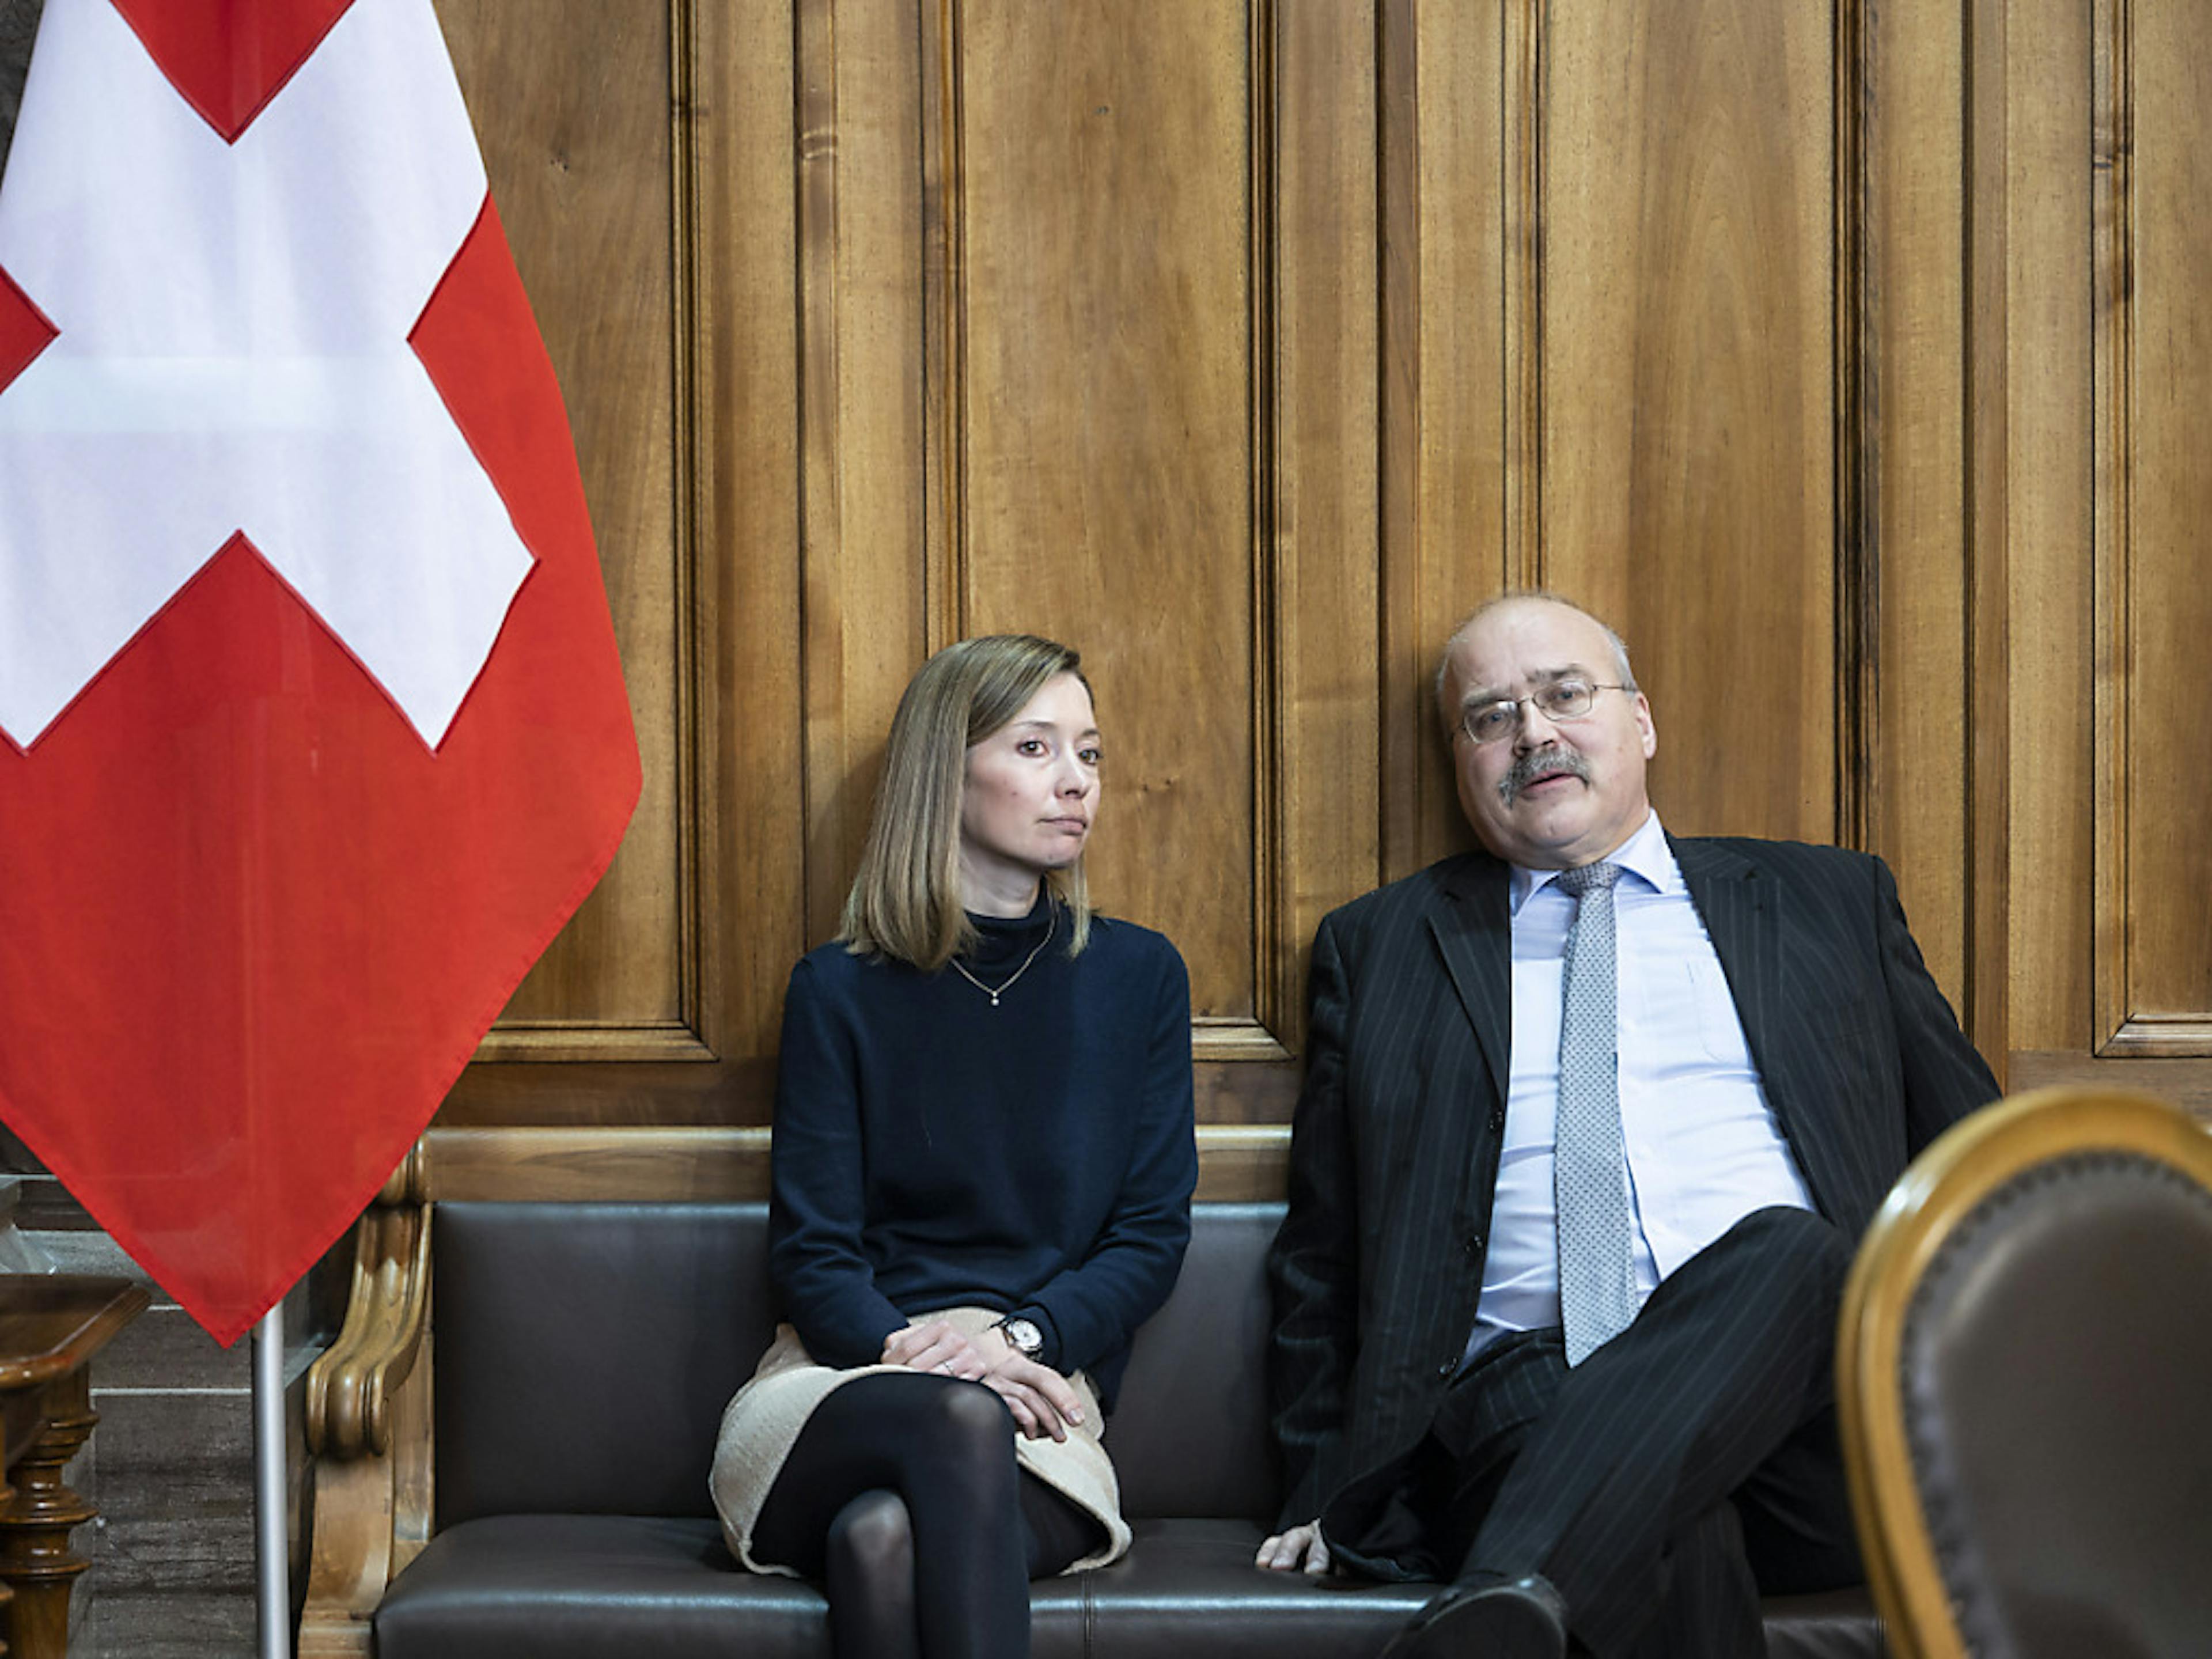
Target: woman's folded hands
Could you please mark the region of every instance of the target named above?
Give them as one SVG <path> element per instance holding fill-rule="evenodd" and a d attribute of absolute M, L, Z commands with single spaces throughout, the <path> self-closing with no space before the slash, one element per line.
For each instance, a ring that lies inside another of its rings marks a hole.
<path fill-rule="evenodd" d="M 885 1340 L 880 1362 L 981 1382 L 1000 1395 L 1024 1437 L 1065 1440 L 1069 1425 L 1079 1425 L 1085 1420 L 1081 1399 L 1067 1378 L 1054 1369 L 1022 1356 L 995 1327 L 971 1338 L 945 1320 L 932 1320 L 896 1331 Z"/>

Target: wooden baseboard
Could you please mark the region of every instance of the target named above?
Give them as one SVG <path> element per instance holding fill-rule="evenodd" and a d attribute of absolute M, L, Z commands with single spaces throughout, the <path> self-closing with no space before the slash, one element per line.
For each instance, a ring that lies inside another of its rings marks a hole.
<path fill-rule="evenodd" d="M 2080 1086 L 2140 1090 L 2175 1103 L 2209 1123 L 2212 1123 L 2212 1058 L 2101 1057 L 2079 1051 L 2013 1051 L 2008 1057 L 2007 1091 L 2009 1095 L 2049 1086 Z"/>
<path fill-rule="evenodd" d="M 423 1183 L 433 1201 L 739 1201 L 764 1200 L 769 1193 L 769 1130 L 758 1127 L 682 1127 L 652 1128 L 434 1128 L 423 1137 Z M 1289 1128 L 1280 1124 L 1200 1126 L 1199 1133 L 1200 1201 L 1275 1201 L 1286 1192 Z"/>

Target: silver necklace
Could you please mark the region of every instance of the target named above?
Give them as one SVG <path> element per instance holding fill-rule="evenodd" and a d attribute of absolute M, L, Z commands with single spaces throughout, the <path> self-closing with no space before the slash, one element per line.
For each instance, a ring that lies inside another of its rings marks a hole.
<path fill-rule="evenodd" d="M 995 989 L 985 984 L 955 957 L 951 959 L 951 964 L 962 976 L 988 997 L 993 1008 L 998 1007 L 1002 995 L 1024 975 L 1054 935 L 1057 921 L 1057 906 L 1052 911 L 1046 934 L 1032 950 L 1016 970 Z"/>

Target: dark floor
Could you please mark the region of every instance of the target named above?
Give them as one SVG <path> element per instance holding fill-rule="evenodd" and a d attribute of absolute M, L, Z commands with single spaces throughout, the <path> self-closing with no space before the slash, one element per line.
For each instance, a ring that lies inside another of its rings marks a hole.
<path fill-rule="evenodd" d="M 92 1438 L 67 1471 L 68 1482 L 100 1510 L 98 1520 L 72 1535 L 72 1547 L 92 1564 L 72 1596 L 72 1659 L 197 1659 L 254 1653 L 255 1638 L 250 1340 L 223 1351 L 157 1288 L 154 1304 L 93 1362 L 92 1397 L 100 1420 Z M 146 1278 L 105 1234 L 94 1231 L 31 1232 L 26 1236 L 64 1270 Z"/>
<path fill-rule="evenodd" d="M 98 1509 L 98 1520 L 76 1529 L 70 1546 L 90 1564 L 72 1593 L 70 1656 L 79 1659 L 251 1659 L 257 1650 L 251 1337 L 222 1349 L 148 1277 L 5 1130 L 0 1130 L 0 1231 L 14 1221 L 21 1230 L 0 1239 L 0 1259 L 17 1266 L 19 1240 L 57 1270 L 126 1277 L 148 1286 L 152 1304 L 92 1362 L 90 1396 L 99 1419 L 89 1442 L 64 1473 L 69 1485 Z M 343 1243 L 284 1301 L 288 1454 L 297 1487 L 303 1370 L 337 1324 L 351 1255 Z"/>

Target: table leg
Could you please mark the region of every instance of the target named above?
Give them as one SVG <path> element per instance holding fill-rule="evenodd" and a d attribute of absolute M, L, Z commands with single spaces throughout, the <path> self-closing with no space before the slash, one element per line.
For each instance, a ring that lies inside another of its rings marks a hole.
<path fill-rule="evenodd" d="M 90 1407 L 88 1376 L 82 1369 L 55 1382 L 48 1396 L 46 1428 L 13 1472 L 17 1486 L 0 1511 L 0 1580 L 14 1592 L 12 1603 L 5 1611 L 9 1651 L 17 1659 L 66 1659 L 69 1602 L 75 1579 L 90 1565 L 69 1549 L 70 1531 L 95 1516 L 95 1509 L 62 1481 L 62 1470 L 88 1440 L 99 1417 Z"/>

